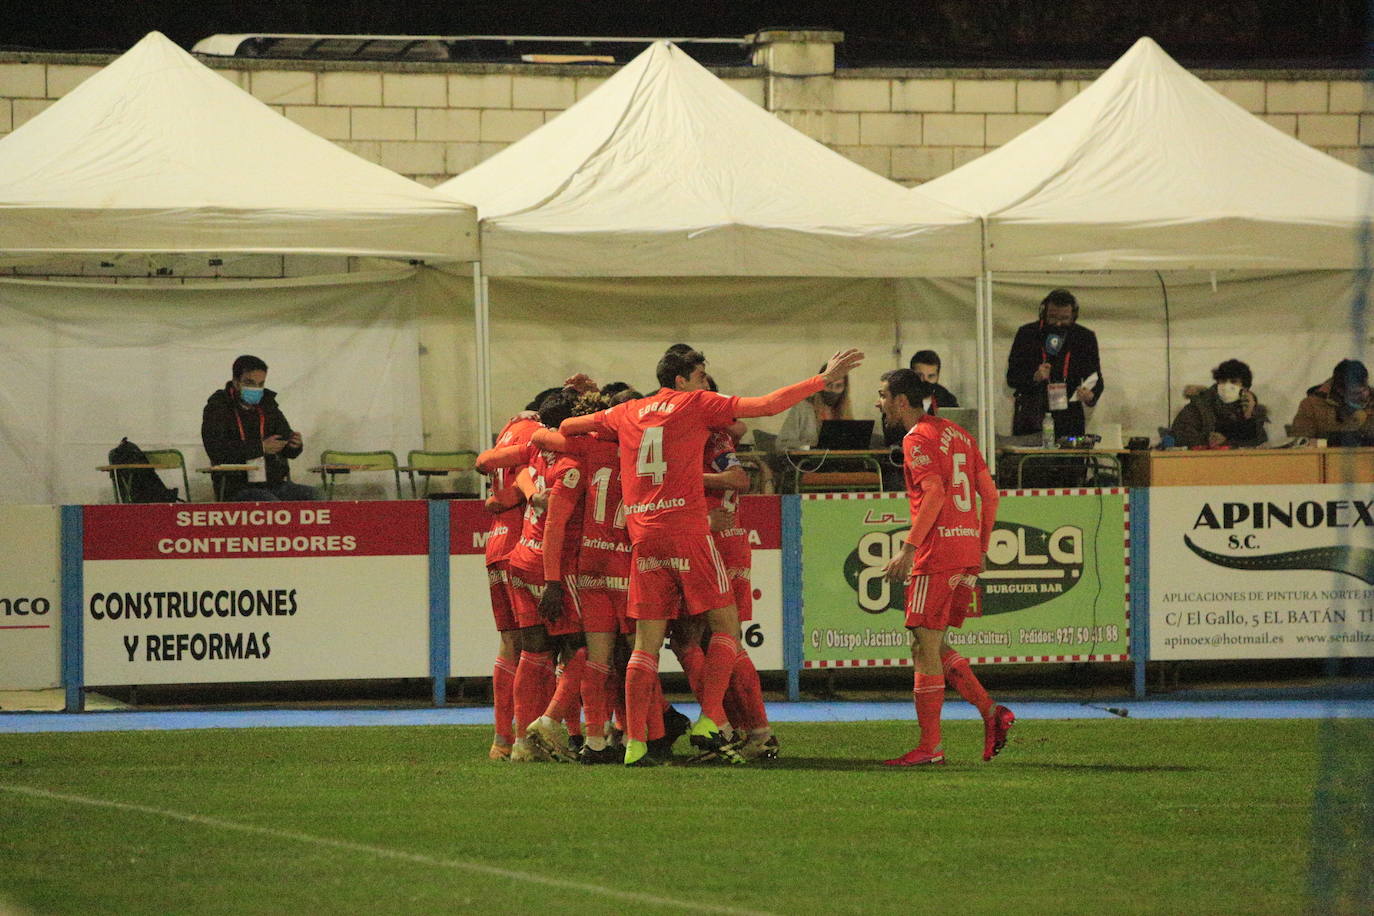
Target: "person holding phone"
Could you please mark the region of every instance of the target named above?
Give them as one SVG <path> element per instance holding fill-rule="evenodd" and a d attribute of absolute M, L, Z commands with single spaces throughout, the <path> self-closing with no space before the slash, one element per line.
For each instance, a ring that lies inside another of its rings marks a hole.
<path fill-rule="evenodd" d="M 1251 390 L 1253 375 L 1248 365 L 1238 359 L 1228 359 L 1212 370 L 1214 384 L 1191 397 L 1190 402 L 1180 410 L 1171 427 L 1176 444 L 1185 447 L 1257 447 L 1266 442 L 1267 411 Z"/>
<path fill-rule="evenodd" d="M 209 396 L 203 410 L 201 437 L 207 454 L 214 465 L 241 465 L 249 469 L 212 473 L 216 500 L 230 501 L 314 500 L 318 497 L 315 488 L 290 481 L 289 460 L 298 457 L 303 449 L 302 435 L 292 429 L 277 403 L 276 392 L 265 387 L 268 365 L 256 356 L 242 355 L 233 362 L 230 381 Z"/>

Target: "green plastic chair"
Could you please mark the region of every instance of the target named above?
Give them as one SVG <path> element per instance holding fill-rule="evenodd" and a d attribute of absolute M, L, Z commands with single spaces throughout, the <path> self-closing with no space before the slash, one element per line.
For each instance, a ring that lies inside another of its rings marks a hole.
<path fill-rule="evenodd" d="M 156 471 L 167 470 L 180 470 L 183 481 L 181 494 L 184 499 L 191 501 L 189 482 L 184 455 L 176 449 L 144 450 L 148 465 L 153 465 Z M 128 472 L 109 471 L 113 487 L 116 503 L 126 504 L 130 502 Z"/>
<path fill-rule="evenodd" d="M 394 452 L 388 451 L 357 452 L 337 450 L 325 450 L 321 455 L 319 471 L 321 475 L 325 499 L 333 499 L 335 482 L 338 476 L 351 473 L 355 470 L 392 470 L 397 500 L 402 498 L 399 470 L 399 463 Z"/>
<path fill-rule="evenodd" d="M 477 496 L 480 492 L 475 470 L 477 455 L 476 451 L 439 451 L 413 450 L 407 454 L 407 469 L 413 498 L 420 498 L 416 483 L 416 474 L 420 475 L 424 482 L 423 492 L 426 499 L 429 495 L 432 480 L 452 474 L 458 474 L 464 487 L 457 492 Z"/>

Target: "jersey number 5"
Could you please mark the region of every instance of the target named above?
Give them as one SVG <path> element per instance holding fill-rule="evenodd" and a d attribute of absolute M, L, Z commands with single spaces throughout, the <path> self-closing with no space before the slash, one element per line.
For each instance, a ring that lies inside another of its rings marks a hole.
<path fill-rule="evenodd" d="M 663 450 L 663 427 L 649 427 L 643 431 L 643 435 L 637 455 L 636 472 L 639 477 L 650 477 L 654 485 L 662 484 L 667 468 Z"/>
<path fill-rule="evenodd" d="M 953 502 L 956 509 L 961 512 L 968 512 L 972 507 L 971 483 L 967 472 L 964 466 L 968 457 L 965 453 L 956 452 L 952 457 L 952 480 L 954 492 L 953 497 Z"/>

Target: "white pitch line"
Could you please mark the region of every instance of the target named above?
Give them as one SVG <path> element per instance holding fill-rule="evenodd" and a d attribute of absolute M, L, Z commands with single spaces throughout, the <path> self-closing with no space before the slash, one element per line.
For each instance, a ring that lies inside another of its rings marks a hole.
<path fill-rule="evenodd" d="M 29 797 L 144 814 L 220 829 L 264 836 L 371 855 L 381 858 L 408 862 L 581 892 L 641 904 L 675 908 L 694 912 L 729 914 L 733 916 L 769 916 L 766 912 L 675 899 L 502 868 L 474 862 L 438 858 L 400 850 L 286 830 L 257 826 L 218 818 L 135 804 L 55 792 L 26 786 L 0 785 L 0 790 Z"/>

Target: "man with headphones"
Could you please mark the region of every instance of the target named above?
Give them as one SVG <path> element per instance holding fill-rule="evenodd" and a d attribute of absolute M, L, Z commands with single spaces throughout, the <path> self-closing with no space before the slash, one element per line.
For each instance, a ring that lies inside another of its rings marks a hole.
<path fill-rule="evenodd" d="M 1038 320 L 1024 325 L 1018 329 L 1009 354 L 1006 377 L 1007 383 L 1014 391 L 1013 436 L 1040 433 L 1046 410 L 1053 416 L 1055 438 L 1083 435 L 1085 431 L 1084 406 L 1092 406 L 1098 401 L 1105 387 L 1100 364 L 1097 338 L 1091 330 L 1077 323 L 1079 308 L 1075 295 L 1064 289 L 1054 289 L 1042 301 Z"/>

